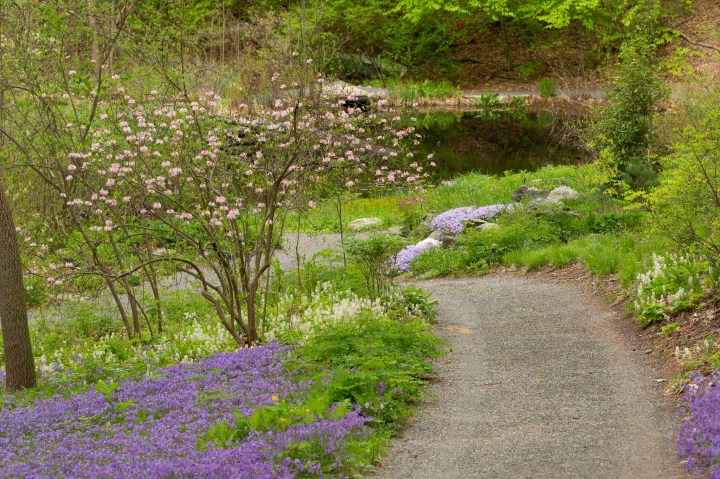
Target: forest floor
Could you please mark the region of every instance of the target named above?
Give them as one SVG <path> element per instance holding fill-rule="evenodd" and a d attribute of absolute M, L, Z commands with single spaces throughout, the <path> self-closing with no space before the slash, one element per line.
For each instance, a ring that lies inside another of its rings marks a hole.
<path fill-rule="evenodd" d="M 498 29 L 487 28 L 474 31 L 452 46 L 446 56 L 456 61 L 457 69 L 447 72 L 430 65 L 423 74 L 437 79 L 452 78 L 464 91 L 475 92 L 489 91 L 500 92 L 535 91 L 541 78 L 550 78 L 554 80 L 558 88 L 594 90 L 601 89 L 615 60 L 613 52 L 603 54 L 596 51 L 596 42 L 591 36 L 584 34 L 580 30 L 560 33 L 549 30 L 539 33 L 535 38 L 509 34 L 506 45 Z M 720 72 L 720 3 L 716 0 L 694 0 L 692 11 L 679 14 L 676 19 L 669 20 L 665 26 L 676 30 L 682 34 L 660 48 L 660 65 L 668 74 L 668 80 L 675 90 L 684 87 L 702 88 L 701 81 L 694 85 L 693 74 L 717 76 Z"/>
<path fill-rule="evenodd" d="M 418 283 L 439 301 L 438 332 L 452 344 L 453 352 L 437 362 L 436 379 L 428 386 L 429 400 L 418 409 L 416 417 L 392 444 L 385 464 L 377 470 L 377 477 L 399 479 L 498 477 L 519 478 L 600 477 L 672 478 L 685 476 L 676 458 L 671 430 L 676 426 L 674 401 L 663 396 L 652 359 L 627 330 L 635 325 L 577 286 L 538 279 L 493 275 L 481 278 L 454 280 L 444 279 Z"/>

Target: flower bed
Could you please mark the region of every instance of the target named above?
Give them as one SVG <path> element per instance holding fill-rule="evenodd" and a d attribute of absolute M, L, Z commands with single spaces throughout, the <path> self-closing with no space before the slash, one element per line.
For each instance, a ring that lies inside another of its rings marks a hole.
<path fill-rule="evenodd" d="M 322 477 L 322 470 L 341 473 L 346 445 L 349 439 L 367 434 L 363 426 L 368 419 L 352 408 L 335 408 L 293 410 L 291 405 L 302 400 L 312 383 L 300 381 L 281 366 L 291 349 L 272 343 L 266 346 L 213 356 L 201 362 L 171 366 L 138 381 L 129 380 L 116 384 L 98 383 L 85 393 L 37 400 L 32 404 L 8 401 L 0 411 L 0 470 L 5 478 L 201 478 L 290 478 L 305 474 Z M 278 422 L 272 427 L 258 427 L 256 410 Z M 236 424 L 248 424 L 248 417 L 256 421 L 245 431 Z M 274 416 L 269 412 L 282 404 L 286 407 Z M 313 455 L 303 453 L 309 449 Z"/>

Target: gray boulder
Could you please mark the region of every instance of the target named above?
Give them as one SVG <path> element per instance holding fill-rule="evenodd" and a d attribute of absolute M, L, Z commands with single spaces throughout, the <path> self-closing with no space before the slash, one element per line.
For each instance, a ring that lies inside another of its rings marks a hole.
<path fill-rule="evenodd" d="M 527 209 L 535 209 L 555 206 L 560 205 L 563 200 L 576 198 L 580 195 L 574 190 L 566 186 L 558 186 L 552 190 L 546 198 L 537 198 L 530 201 L 527 205 Z"/>
<path fill-rule="evenodd" d="M 560 202 L 556 199 L 552 200 L 548 198 L 538 198 L 528 202 L 527 207 L 528 210 L 533 210 L 543 208 L 553 207 L 557 206 Z"/>
<path fill-rule="evenodd" d="M 456 243 L 456 239 L 452 234 L 445 233 L 439 230 L 434 230 L 429 234 L 428 239 L 433 239 L 433 240 L 441 242 L 443 248 L 447 248 L 451 246 Z"/>
<path fill-rule="evenodd" d="M 361 218 L 353 221 L 349 224 L 349 228 L 356 231 L 365 229 L 380 225 L 383 221 L 379 218 L 375 217 L 370 217 L 368 218 Z"/>
<path fill-rule="evenodd" d="M 578 197 L 578 192 L 573 189 L 566 186 L 558 186 L 551 191 L 547 198 L 549 200 L 553 202 L 557 202 L 566 199 L 574 199 Z"/>
<path fill-rule="evenodd" d="M 532 200 L 538 198 L 547 197 L 549 194 L 549 192 L 535 187 L 528 187 L 523 185 L 513 192 L 511 196 L 514 202 L 520 202 L 524 200 Z"/>
<path fill-rule="evenodd" d="M 427 247 L 428 249 L 437 248 L 441 246 L 443 242 L 434 239 L 432 238 L 427 238 L 416 244 L 416 246 L 421 247 L 428 245 Z"/>
<path fill-rule="evenodd" d="M 452 246 L 456 243 L 456 237 L 449 235 L 445 235 L 447 236 L 443 236 L 441 241 L 443 249 L 444 248 L 448 248 Z"/>
<path fill-rule="evenodd" d="M 477 231 L 484 231 L 490 229 L 497 228 L 500 226 L 496 223 L 486 222 L 475 227 L 474 229 Z"/>
<path fill-rule="evenodd" d="M 438 230 L 435 230 L 431 232 L 428 237 L 438 241 L 442 241 L 445 235 L 444 235 L 442 231 Z"/>

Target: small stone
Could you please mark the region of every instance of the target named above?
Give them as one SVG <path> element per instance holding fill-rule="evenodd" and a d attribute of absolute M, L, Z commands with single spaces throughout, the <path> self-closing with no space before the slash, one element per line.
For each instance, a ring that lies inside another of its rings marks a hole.
<path fill-rule="evenodd" d="M 527 205 L 528 210 L 540 209 L 540 208 L 556 206 L 559 202 L 559 200 L 552 200 L 548 198 L 537 198 L 530 201 Z"/>
<path fill-rule="evenodd" d="M 442 237 L 442 247 L 444 248 L 448 248 L 452 246 L 456 243 L 456 239 L 455 237 L 450 235 L 447 235 Z"/>
<path fill-rule="evenodd" d="M 362 218 L 352 221 L 349 225 L 350 228 L 354 230 L 360 230 L 380 225 L 383 221 L 379 218 L 375 217 L 370 217 L 368 218 Z"/>
<path fill-rule="evenodd" d="M 427 238 L 416 244 L 416 246 L 421 247 L 428 245 L 430 245 L 428 249 L 440 247 L 442 245 L 441 241 L 436 240 L 432 238 Z"/>
<path fill-rule="evenodd" d="M 551 191 L 548 196 L 547 199 L 553 202 L 558 202 L 565 199 L 574 199 L 578 197 L 578 192 L 573 189 L 566 186 L 558 186 Z"/>
<path fill-rule="evenodd" d="M 445 236 L 442 231 L 438 230 L 435 230 L 430 233 L 428 237 L 434 239 L 438 241 L 443 241 L 443 240 Z"/>
<path fill-rule="evenodd" d="M 475 227 L 475 231 L 484 231 L 490 229 L 498 228 L 500 226 L 498 225 L 499 224 L 486 222 Z"/>
<path fill-rule="evenodd" d="M 513 192 L 511 196 L 514 202 L 519 202 L 525 200 L 530 200 L 534 199 L 548 196 L 549 192 L 535 187 L 528 187 L 523 185 Z"/>
<path fill-rule="evenodd" d="M 166 248 L 158 248 L 151 252 L 152 257 L 153 256 L 162 256 L 167 255 L 168 252 Z"/>

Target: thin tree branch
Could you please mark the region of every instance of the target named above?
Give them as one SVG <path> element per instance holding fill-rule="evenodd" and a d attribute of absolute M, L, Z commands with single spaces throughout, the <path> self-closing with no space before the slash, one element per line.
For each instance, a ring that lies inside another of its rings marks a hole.
<path fill-rule="evenodd" d="M 678 36 L 686 41 L 692 45 L 705 48 L 711 49 L 720 52 L 720 47 L 714 45 L 696 41 L 691 38 L 686 34 L 678 30 Z"/>

